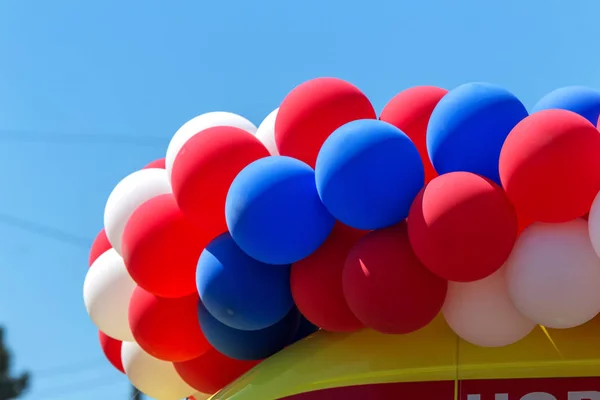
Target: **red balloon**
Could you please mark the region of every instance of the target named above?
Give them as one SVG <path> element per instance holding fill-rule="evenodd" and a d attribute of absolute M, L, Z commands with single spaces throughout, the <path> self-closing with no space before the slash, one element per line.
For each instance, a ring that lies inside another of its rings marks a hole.
<path fill-rule="evenodd" d="M 343 286 L 346 299 L 352 311 L 366 326 L 381 332 L 391 334 L 403 334 L 415 331 L 429 324 L 439 313 L 444 302 L 447 290 L 447 282 L 432 273 L 422 265 L 414 253 L 409 243 L 406 222 L 395 226 L 370 232 L 356 243 L 350 252 L 346 260 L 343 273 Z"/>
<path fill-rule="evenodd" d="M 153 161 L 145 166 L 143 169 L 157 168 L 158 169 L 166 169 L 165 158 L 161 158 Z"/>
<path fill-rule="evenodd" d="M 202 332 L 197 314 L 199 298 L 197 293 L 181 298 L 160 298 L 137 286 L 132 295 L 129 306 L 129 323 L 135 340 L 143 350 L 156 358 L 166 361 L 185 361 L 193 359 L 205 353 L 210 347 Z"/>
<path fill-rule="evenodd" d="M 125 374 L 125 371 L 122 364 L 121 353 L 122 342 L 118 340 L 112 338 L 100 331 L 98 331 L 99 335 L 99 339 L 102 350 L 106 357 L 109 362 L 119 371 Z"/>
<path fill-rule="evenodd" d="M 380 116 L 380 120 L 387 122 L 395 126 L 404 132 L 413 142 L 417 148 L 421 156 L 425 170 L 426 183 L 438 175 L 431 162 L 427 151 L 426 140 L 426 135 L 428 123 L 431 115 L 438 102 L 444 97 L 448 90 L 432 86 L 420 86 L 410 88 L 396 95 L 383 109 Z"/>
<path fill-rule="evenodd" d="M 427 268 L 437 275 L 450 281 L 469 282 L 482 279 L 492 274 L 500 268 L 509 256 L 516 240 L 518 229 L 517 215 L 502 189 L 490 180 L 468 172 L 452 172 L 433 179 L 416 197 L 409 212 L 408 221 L 408 230 L 411 243 L 416 255 Z"/>
<path fill-rule="evenodd" d="M 317 156 L 324 142 L 336 129 L 349 122 L 361 119 L 376 119 L 376 114 L 372 105 L 366 96 L 357 88 L 348 82 L 334 78 L 318 78 L 303 83 L 292 90 L 285 98 L 281 104 L 275 122 L 275 138 L 278 150 L 281 155 L 293 157 L 305 162 L 314 168 Z"/>
<path fill-rule="evenodd" d="M 183 380 L 190 386 L 199 392 L 209 394 L 213 394 L 232 382 L 248 371 L 261 361 L 250 361 L 236 360 L 228 357 L 211 348 L 201 356 L 189 361 L 174 363 L 175 369 Z"/>
<path fill-rule="evenodd" d="M 225 203 L 228 191 L 237 174 L 249 164 L 256 160 L 270 155 L 265 146 L 254 136 L 248 132 L 238 128 L 225 126 L 220 126 L 207 129 L 189 139 L 183 146 L 175 159 L 171 176 L 171 181 L 175 197 L 179 206 L 186 216 L 192 219 L 215 236 L 227 231 L 227 227 L 225 219 Z"/>
<path fill-rule="evenodd" d="M 196 268 L 201 252 L 212 237 L 192 223 L 186 218 L 178 207 L 172 194 L 164 194 L 153 198 L 146 202 L 136 209 L 129 219 L 124 229 L 122 254 L 129 273 L 135 282 L 141 287 L 147 291 L 161 297 L 172 298 L 184 297 L 196 293 L 195 274 Z"/>
<path fill-rule="evenodd" d="M 300 312 L 313 324 L 325 330 L 335 332 L 352 332 L 360 329 L 364 326 L 354 315 L 345 300 L 343 291 L 342 276 L 346 257 L 352 247 L 366 232 L 354 229 L 338 223 L 328 238 L 317 251 L 306 258 L 292 265 L 291 272 L 291 289 L 294 300 Z"/>
<path fill-rule="evenodd" d="M 515 126 L 505 141 L 500 155 L 499 168 L 501 182 L 508 196 L 519 213 L 534 221 L 553 223 L 567 222 L 583 215 L 588 212 L 596 195 L 600 190 L 600 133 L 588 120 L 570 111 L 553 109 L 537 112 L 527 117 Z"/>
<path fill-rule="evenodd" d="M 91 247 L 89 255 L 89 259 L 88 263 L 90 267 L 94 262 L 97 258 L 105 252 L 111 249 L 112 247 L 108 239 L 104 227 L 98 234 L 95 239 Z"/>

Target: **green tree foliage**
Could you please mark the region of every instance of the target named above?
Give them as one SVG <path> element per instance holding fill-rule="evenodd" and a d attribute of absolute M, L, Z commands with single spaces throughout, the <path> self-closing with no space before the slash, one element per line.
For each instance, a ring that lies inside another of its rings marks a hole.
<path fill-rule="evenodd" d="M 6 345 L 4 338 L 4 328 L 0 326 L 0 400 L 10 400 L 20 398 L 29 387 L 30 377 L 28 373 L 24 373 L 17 377 L 13 377 L 11 374 L 11 354 Z"/>

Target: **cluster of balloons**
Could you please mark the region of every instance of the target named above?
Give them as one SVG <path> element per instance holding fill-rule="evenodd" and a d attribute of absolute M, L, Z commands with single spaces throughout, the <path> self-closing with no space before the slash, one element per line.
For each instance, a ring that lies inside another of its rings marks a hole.
<path fill-rule="evenodd" d="M 600 312 L 600 133 L 596 127 L 600 113 L 600 92 L 581 87 L 562 88 L 546 96 L 529 112 L 517 97 L 501 87 L 484 83 L 468 83 L 449 91 L 435 87 L 414 87 L 400 93 L 387 104 L 378 117 L 368 98 L 352 84 L 335 78 L 319 78 L 298 85 L 258 127 L 239 115 L 225 112 L 204 113 L 183 125 L 172 138 L 165 157 L 124 178 L 109 195 L 104 214 L 104 228 L 92 247 L 89 271 L 84 284 L 84 299 L 89 315 L 99 330 L 102 347 L 109 360 L 145 394 L 160 400 L 173 400 L 196 394 L 196 400 L 216 392 L 266 358 L 319 329 L 335 332 L 353 332 L 367 327 L 388 334 L 406 334 L 423 328 L 441 312 L 452 329 L 463 339 L 480 346 L 505 346 L 524 338 L 538 324 L 554 328 L 570 328 L 587 322 Z"/>

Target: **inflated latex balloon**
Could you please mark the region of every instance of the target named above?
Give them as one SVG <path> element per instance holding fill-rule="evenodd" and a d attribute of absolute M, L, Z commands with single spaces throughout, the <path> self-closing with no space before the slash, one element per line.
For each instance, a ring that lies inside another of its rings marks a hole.
<path fill-rule="evenodd" d="M 259 361 L 250 361 L 236 360 L 225 355 L 214 349 L 211 349 L 201 356 L 189 361 L 174 363 L 175 368 L 183 380 L 198 391 L 204 393 L 213 394 L 220 390 L 238 378 L 259 363 Z"/>
<path fill-rule="evenodd" d="M 128 273 L 122 258 L 115 250 L 111 249 L 100 255 L 89 269 L 84 282 L 83 291 L 84 302 L 89 316 L 98 329 L 113 338 L 123 341 L 134 341 L 128 321 L 128 307 L 131 296 L 136 285 Z"/>
<path fill-rule="evenodd" d="M 181 149 L 188 140 L 197 134 L 209 128 L 222 126 L 235 127 L 247 131 L 253 135 L 257 129 L 254 124 L 245 118 L 236 114 L 228 112 L 209 112 L 195 117 L 187 122 L 179 128 L 172 138 L 167 149 L 165 161 L 167 171 L 169 179 L 171 178 L 172 168 L 176 157 Z"/>
<path fill-rule="evenodd" d="M 600 91 L 594 89 L 581 86 L 569 86 L 554 90 L 543 97 L 532 109 L 532 113 L 544 110 L 553 109 L 561 109 L 571 111 L 578 114 L 586 119 L 594 125 L 597 125 L 600 114 Z"/>
<path fill-rule="evenodd" d="M 336 130 L 323 144 L 316 163 L 315 176 L 319 196 L 331 214 L 344 224 L 358 229 L 369 230 L 387 227 L 399 223 L 407 217 L 411 203 L 424 184 L 424 168 L 418 150 L 406 134 L 390 124 L 376 120 L 361 120 L 348 123 Z"/>
<path fill-rule="evenodd" d="M 518 220 L 517 215 L 502 189 L 489 179 L 467 172 L 455 172 L 437 176 L 419 194 L 412 205 L 408 219 L 408 230 L 411 243 L 416 255 L 429 270 L 446 280 L 462 282 L 470 282 L 485 278 L 499 269 L 510 255 L 518 233 Z"/>
<path fill-rule="evenodd" d="M 596 195 L 600 190 L 600 135 L 595 126 L 579 115 L 569 111 L 553 109 L 541 111 L 531 115 L 516 126 L 506 140 L 500 158 L 500 174 L 505 191 L 519 214 L 533 221 L 555 223 L 566 222 L 579 217 L 588 212 Z"/>
<path fill-rule="evenodd" d="M 177 203 L 184 214 L 213 236 L 217 236 L 227 230 L 224 211 L 227 194 L 232 182 L 239 172 L 249 164 L 258 159 L 269 156 L 268 150 L 257 138 L 247 131 L 234 127 L 213 127 L 205 130 L 200 134 L 193 136 L 183 145 L 172 166 L 171 183 Z"/>
<path fill-rule="evenodd" d="M 198 309 L 200 324 L 205 335 L 210 344 L 219 352 L 231 358 L 248 361 L 261 360 L 271 356 L 290 344 L 294 337 L 299 325 L 300 319 L 300 314 L 295 307 L 280 321 L 264 329 L 252 331 L 234 329 L 223 324 L 216 319 L 208 312 L 204 306 L 200 303 Z"/>
<path fill-rule="evenodd" d="M 343 272 L 343 284 L 345 296 L 349 306 L 359 320 L 366 326 L 383 333 L 394 334 L 405 334 L 423 328 L 437 316 L 443 305 L 447 290 L 447 282 L 432 273 L 420 263 L 410 246 L 406 224 L 404 222 L 396 226 L 370 232 L 357 242 L 348 255 Z"/>
<path fill-rule="evenodd" d="M 510 345 L 520 340 L 529 334 L 534 328 L 536 324 L 522 315 L 516 308 L 509 297 L 504 268 L 502 268 L 490 276 L 481 280 L 467 283 L 449 282 L 448 291 L 442 311 L 446 320 L 455 333 L 464 340 L 473 344 L 484 347 L 498 347 Z"/>
<path fill-rule="evenodd" d="M 413 142 L 416 146 L 420 154 L 425 170 L 425 181 L 428 182 L 438 175 L 432 164 L 427 151 L 426 138 L 427 128 L 431 114 L 438 103 L 448 92 L 448 90 L 433 86 L 417 86 L 402 91 L 389 101 L 382 111 L 380 115 L 379 119 L 395 126 L 404 132 Z"/>
<path fill-rule="evenodd" d="M 569 328 L 581 325 L 595 317 L 600 311 L 600 260 L 594 250 L 588 234 L 587 223 L 581 219 L 559 224 L 535 223 L 531 225 L 522 232 L 507 263 L 506 279 L 510 296 L 517 309 L 529 319 L 541 325 L 551 328 Z"/>
<path fill-rule="evenodd" d="M 146 165 L 143 169 L 152 169 L 150 168 L 165 169 L 166 167 L 166 165 L 165 158 L 161 158 L 153 161 Z"/>
<path fill-rule="evenodd" d="M 275 123 L 279 108 L 277 108 L 268 115 L 262 122 L 259 126 L 255 134 L 255 135 L 263 144 L 267 148 L 271 155 L 279 155 L 279 154 L 275 140 Z"/>
<path fill-rule="evenodd" d="M 142 205 L 133 213 L 126 226 L 123 238 L 123 255 L 130 275 L 139 285 L 147 291 L 161 297 L 174 298 L 187 296 L 196 292 L 195 277 L 197 263 L 203 249 L 212 238 L 185 217 L 178 207 L 172 194 L 168 194 L 155 197 Z"/>
<path fill-rule="evenodd" d="M 281 104 L 275 121 L 275 138 L 279 154 L 296 158 L 314 167 L 320 148 L 330 134 L 343 125 L 351 121 L 362 119 L 376 119 L 376 114 L 368 98 L 357 88 L 348 82 L 334 78 L 318 78 L 303 83 L 292 90 L 285 98 Z"/>
<path fill-rule="evenodd" d="M 129 175 L 117 184 L 111 193 L 106 204 L 104 214 L 104 224 L 107 236 L 113 248 L 120 254 L 122 254 L 122 237 L 125 226 L 134 211 L 141 205 L 152 198 L 164 194 L 171 193 L 171 188 L 165 170 L 152 168 L 138 171 Z"/>
<path fill-rule="evenodd" d="M 201 330 L 197 315 L 198 295 L 194 294 L 189 296 L 173 299 L 157 297 L 138 286 L 133 292 L 129 306 L 129 322 L 135 340 L 144 351 L 156 358 L 166 361 L 186 361 L 198 357 L 207 351 L 210 347 Z"/>
<path fill-rule="evenodd" d="M 312 254 L 326 239 L 330 233 L 335 222 L 319 198 L 316 187 L 314 170 L 303 162 L 289 157 L 273 156 L 255 161 L 240 172 L 231 185 L 226 202 L 225 210 L 227 225 L 232 237 L 242 250 L 250 256 L 267 264 L 282 265 L 294 263 Z"/>
<path fill-rule="evenodd" d="M 458 171 L 466 171 L 481 175 L 500 183 L 498 164 L 501 149 L 506 138 L 515 125 L 528 115 L 526 108 L 513 94 L 498 86 L 486 83 L 468 83 L 453 89 L 439 101 L 430 118 L 426 137 L 428 153 L 434 167 L 439 174 Z"/>
<path fill-rule="evenodd" d="M 122 341 L 118 340 L 112 338 L 100 331 L 99 332 L 99 339 L 102 350 L 108 361 L 120 372 L 125 373 L 122 363 L 121 357 L 121 353 Z"/>
<path fill-rule="evenodd" d="M 265 264 L 252 258 L 243 252 L 227 232 L 214 239 L 203 251 L 198 262 L 196 273 L 197 289 L 203 304 L 213 317 L 229 327 L 244 330 L 258 330 L 266 328 L 276 323 L 285 317 L 294 305 L 290 287 L 290 267 L 286 266 Z"/>
<path fill-rule="evenodd" d="M 320 248 L 308 257 L 292 265 L 291 274 L 291 289 L 294 300 L 300 312 L 310 321 L 325 330 L 335 332 L 352 332 L 360 329 L 364 326 L 354 315 L 346 302 L 343 291 L 342 278 L 345 260 L 351 248 L 366 232 L 354 229 L 337 223 L 330 235 Z"/>
<path fill-rule="evenodd" d="M 319 327 L 315 325 L 303 316 L 301 316 L 298 328 L 290 344 L 292 344 L 305 338 L 311 335 L 319 330 Z"/>
<path fill-rule="evenodd" d="M 588 216 L 587 214 L 583 219 L 588 221 L 588 225 L 591 242 L 597 255 L 600 257 L 600 191 L 593 202 Z"/>
<path fill-rule="evenodd" d="M 190 396 L 198 392 L 190 386 L 180 377 L 172 363 L 157 359 L 147 353 L 135 342 L 124 342 L 121 353 L 123 365 L 127 376 L 133 386 L 139 390 L 144 394 L 155 399 L 176 400 Z"/>
<path fill-rule="evenodd" d="M 95 239 L 91 247 L 88 260 L 88 265 L 91 266 L 96 259 L 102 254 L 107 251 L 111 249 L 112 247 L 110 243 L 107 238 L 105 229 L 102 229 L 98 234 Z"/>

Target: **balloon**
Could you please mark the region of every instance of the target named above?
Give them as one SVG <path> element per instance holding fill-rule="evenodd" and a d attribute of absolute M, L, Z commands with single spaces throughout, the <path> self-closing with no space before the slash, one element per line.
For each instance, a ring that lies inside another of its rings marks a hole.
<path fill-rule="evenodd" d="M 413 142 L 416 146 L 420 154 L 425 170 L 425 181 L 428 182 L 438 175 L 432 164 L 427 151 L 426 138 L 426 133 L 429 120 L 434 109 L 439 102 L 448 92 L 446 89 L 432 86 L 416 86 L 403 91 L 398 94 L 385 106 L 380 115 L 380 120 L 387 122 L 395 126 L 404 132 Z"/>
<path fill-rule="evenodd" d="M 125 373 L 122 363 L 121 356 L 121 352 L 122 342 L 118 340 L 112 338 L 100 331 L 98 331 L 99 335 L 99 339 L 102 350 L 108 361 L 120 372 Z"/>
<path fill-rule="evenodd" d="M 328 238 L 318 250 L 306 258 L 293 264 L 291 270 L 291 289 L 294 300 L 299 310 L 308 320 L 325 330 L 335 332 L 350 332 L 360 330 L 364 325 L 354 316 L 344 297 L 342 282 L 342 275 L 346 258 L 351 248 L 366 232 L 353 229 L 338 223 Z"/>
<path fill-rule="evenodd" d="M 447 290 L 447 282 L 428 271 L 419 261 L 410 247 L 406 223 L 402 223 L 396 226 L 370 232 L 356 243 L 348 255 L 343 272 L 343 286 L 346 299 L 350 308 L 361 322 L 368 327 L 383 333 L 394 334 L 403 334 L 413 332 L 429 324 L 441 310 Z"/>
<path fill-rule="evenodd" d="M 306 257 L 312 253 L 325 241 L 332 229 L 335 221 L 320 201 L 315 184 L 313 169 L 301 161 L 289 157 L 273 156 L 255 161 L 240 172 L 231 185 L 226 202 L 225 210 L 227 225 L 232 237 L 242 250 L 253 258 L 268 264 L 281 265 L 290 264 Z"/>
<path fill-rule="evenodd" d="M 485 83 L 468 83 L 460 86 L 450 91 L 436 106 L 430 118 L 426 137 L 428 153 L 434 167 L 439 174 L 457 171 L 466 171 L 481 175 L 500 183 L 498 168 L 498 160 L 503 143 L 513 127 L 528 115 L 525 106 L 511 93 L 500 87 Z"/>
<path fill-rule="evenodd" d="M 185 215 L 197 223 L 205 230 L 215 236 L 227 231 L 224 210 L 227 193 L 233 180 L 243 168 L 257 159 L 269 156 L 269 152 L 259 140 L 247 131 L 233 127 L 214 127 L 205 130 L 189 139 L 183 146 L 177 156 L 172 167 L 171 180 L 174 195 L 180 208 Z"/>
<path fill-rule="evenodd" d="M 150 168 L 165 169 L 166 167 L 165 158 L 161 158 L 153 161 L 145 166 L 143 169 L 152 169 Z"/>
<path fill-rule="evenodd" d="M 173 195 L 169 194 L 155 197 L 142 205 L 134 212 L 126 226 L 123 238 L 123 255 L 130 275 L 139 285 L 147 291 L 161 297 L 174 298 L 187 296 L 196 292 L 195 278 L 196 266 L 202 251 L 211 238 L 187 219 L 178 208 Z"/>
<path fill-rule="evenodd" d="M 348 123 L 337 130 L 326 140 L 319 154 L 315 171 L 315 177 L 319 196 L 331 214 L 343 223 L 358 229 L 369 230 L 387 227 L 403 221 L 407 216 L 412 201 L 424 184 L 424 169 L 418 150 L 412 142 L 402 131 L 390 124 L 376 120 L 361 120 Z"/>
<path fill-rule="evenodd" d="M 277 108 L 268 115 L 259 126 L 257 130 L 255 135 L 263 144 L 267 148 L 271 155 L 275 156 L 279 154 L 275 140 L 275 123 L 279 108 Z"/>
<path fill-rule="evenodd" d="M 294 337 L 290 343 L 292 344 L 305 338 L 318 331 L 320 327 L 318 327 L 313 324 L 303 316 L 301 314 L 299 325 Z"/>
<path fill-rule="evenodd" d="M 518 220 L 515 211 L 500 187 L 490 180 L 468 172 L 454 172 L 439 176 L 430 182 L 419 194 L 412 205 L 408 220 L 408 229 L 410 241 L 416 255 L 429 270 L 446 280 L 461 282 L 471 282 L 485 278 L 499 269 L 509 256 L 515 242 L 518 230 Z"/>
<path fill-rule="evenodd" d="M 250 331 L 244 330 L 237 330 L 221 323 L 211 315 L 200 302 L 198 310 L 200 323 L 203 331 L 210 344 L 219 352 L 231 358 L 248 361 L 259 360 L 269 357 L 282 349 L 288 345 L 294 337 L 299 325 L 300 315 L 295 307 L 280 321 L 273 325 L 261 330 Z"/>
<path fill-rule="evenodd" d="M 160 169 L 153 168 L 137 171 L 123 179 L 112 191 L 106 203 L 104 214 L 104 224 L 107 236 L 113 248 L 120 254 L 122 254 L 122 237 L 125 226 L 132 213 L 141 205 L 152 198 L 164 194 L 171 193 L 171 188 L 165 171 Z"/>
<path fill-rule="evenodd" d="M 225 126 L 238 128 L 247 131 L 253 135 L 257 129 L 252 123 L 242 116 L 228 112 L 209 112 L 193 118 L 180 127 L 171 140 L 168 147 L 165 160 L 165 164 L 169 179 L 171 179 L 173 166 L 175 159 L 179 152 L 187 141 L 198 133 L 213 127 Z"/>
<path fill-rule="evenodd" d="M 218 321 L 232 328 L 243 330 L 258 330 L 266 328 L 276 323 L 286 316 L 294 304 L 291 293 L 290 284 L 290 266 L 276 266 L 265 264 L 250 257 L 243 252 L 233 240 L 230 234 L 226 232 L 215 239 L 205 248 L 201 255 L 196 272 L 197 289 L 204 306 Z"/>
<path fill-rule="evenodd" d="M 571 111 L 578 114 L 586 119 L 596 127 L 600 114 L 600 91 L 585 87 L 579 86 L 569 86 L 554 90 L 542 98 L 533 108 L 532 113 L 544 110 L 553 109 L 561 109 Z"/>
<path fill-rule="evenodd" d="M 134 291 L 129 306 L 129 323 L 135 340 L 145 352 L 160 360 L 169 361 L 186 361 L 198 357 L 207 351 L 210 347 L 201 330 L 197 316 L 197 310 L 198 298 L 197 294 L 175 299 L 157 297 L 138 286 Z"/>
<path fill-rule="evenodd" d="M 525 316 L 536 323 L 551 328 L 569 328 L 581 325 L 595 317 L 600 311 L 600 259 L 595 253 L 588 234 L 587 223 L 580 218 L 560 224 L 535 223 L 524 230 L 518 239 L 512 254 L 507 263 L 506 277 L 510 296 L 517 309 Z"/>
<path fill-rule="evenodd" d="M 121 351 L 123 365 L 127 376 L 131 382 L 131 384 L 147 396 L 157 399 L 180 399 L 193 395 L 196 391 L 181 379 L 172 363 L 159 360 L 148 354 L 135 342 L 124 342 Z"/>
<path fill-rule="evenodd" d="M 596 195 L 600 190 L 600 135 L 597 129 L 584 118 L 572 112 L 563 110 L 544 110 L 531 115 L 516 126 L 505 142 L 500 158 L 500 173 L 503 187 L 518 213 L 523 215 L 534 221 L 554 223 L 566 222 L 581 216 L 588 212 Z"/>
<path fill-rule="evenodd" d="M 88 261 L 88 265 L 91 266 L 98 257 L 105 252 L 111 249 L 112 247 L 106 235 L 106 232 L 103 228 L 98 234 L 95 239 L 91 247 Z"/>
<path fill-rule="evenodd" d="M 204 393 L 213 394 L 220 390 L 238 378 L 259 363 L 259 361 L 250 361 L 236 360 L 220 353 L 216 349 L 211 349 L 202 355 L 192 360 L 174 363 L 175 368 L 183 380 L 198 391 Z"/>
<path fill-rule="evenodd" d="M 588 221 L 589 234 L 591 241 L 593 247 L 597 255 L 600 257 L 600 192 L 595 198 L 592 204 L 588 217 L 583 219 Z"/>
<path fill-rule="evenodd" d="M 372 105 L 366 96 L 357 88 L 351 84 L 342 80 L 334 78 L 318 78 L 306 82 L 296 87 L 287 95 L 281 104 L 275 123 L 275 138 L 279 154 L 296 158 L 314 167 L 321 146 L 330 134 L 343 125 L 351 121 L 362 119 L 375 119 L 376 115 Z"/>
<path fill-rule="evenodd" d="M 130 341 L 134 340 L 128 323 L 127 310 L 131 296 L 136 285 L 129 275 L 121 257 L 114 249 L 110 249 L 98 257 L 88 271 L 84 282 L 83 291 L 84 302 L 89 316 L 98 329 L 113 338 L 123 341 Z"/>
<path fill-rule="evenodd" d="M 448 325 L 464 340 L 481 347 L 498 347 L 510 345 L 527 336 L 534 328 L 536 324 L 525 317 L 516 309 L 509 296 L 505 275 L 505 268 L 501 268 L 490 276 L 478 281 L 466 283 L 454 282 L 449 282 L 448 291 L 442 311 Z"/>

